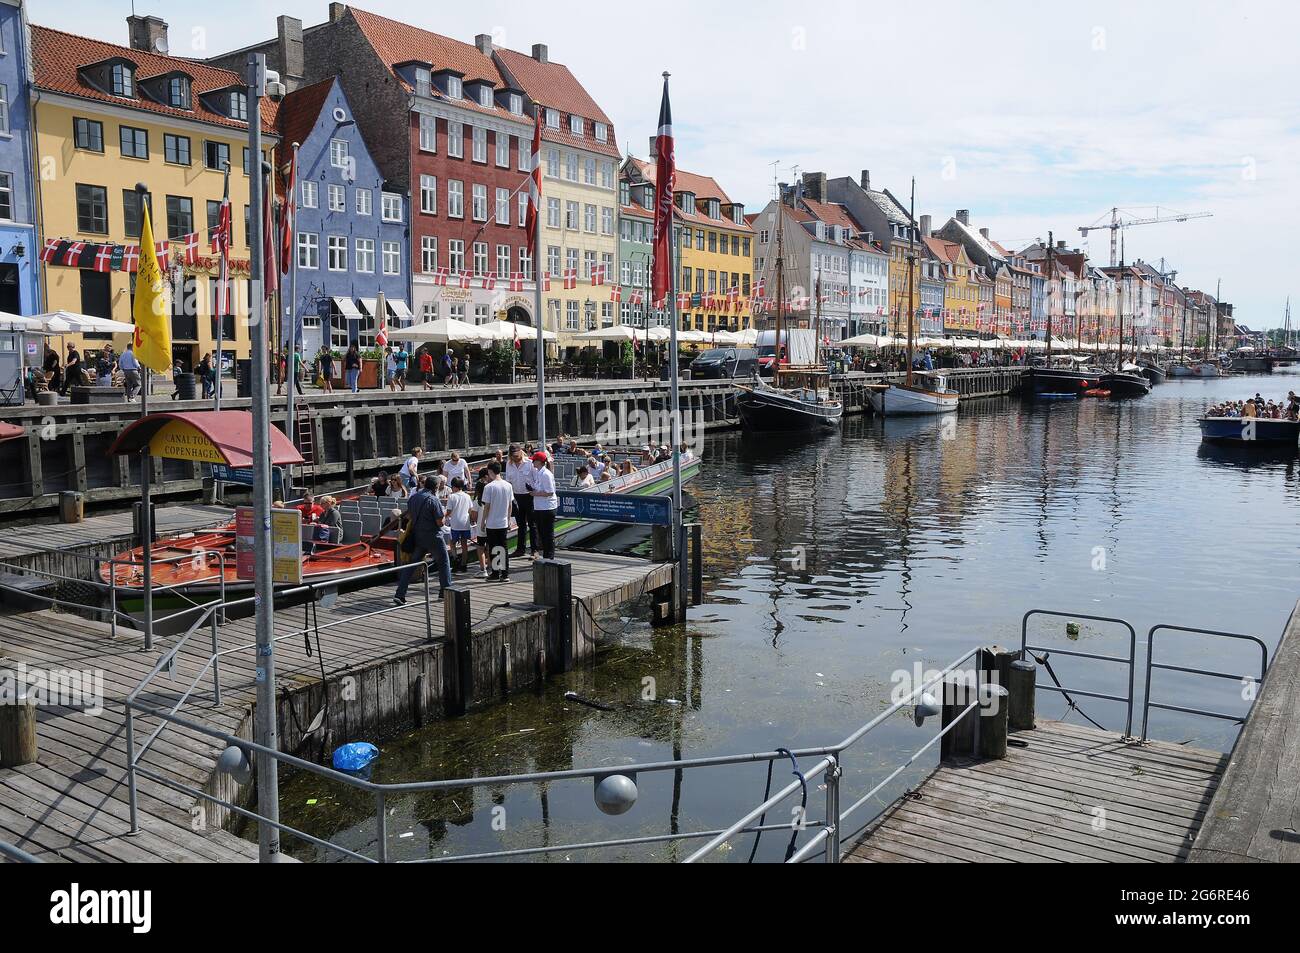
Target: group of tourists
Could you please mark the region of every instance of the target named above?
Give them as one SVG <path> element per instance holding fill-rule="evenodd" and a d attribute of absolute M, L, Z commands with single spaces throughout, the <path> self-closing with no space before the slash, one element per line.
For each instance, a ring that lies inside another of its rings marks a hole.
<path fill-rule="evenodd" d="M 459 388 L 470 383 L 471 361 L 468 353 L 458 356 L 449 347 L 438 361 L 427 348 L 412 354 L 399 344 L 384 346 L 382 353 L 382 384 L 391 392 L 405 392 L 411 376 L 410 368 L 414 360 L 425 390 L 431 390 L 439 380 L 447 388 Z M 282 394 L 285 383 L 290 381 L 298 394 L 303 394 L 302 377 L 304 358 L 301 351 L 295 352 L 291 362 L 288 349 L 283 347 L 278 357 L 277 396 Z M 322 345 L 316 355 L 316 383 L 323 393 L 333 393 L 338 359 L 329 345 Z M 364 359 L 357 344 L 351 343 L 341 358 L 344 386 L 352 393 L 359 393 Z"/>
<path fill-rule="evenodd" d="M 1278 402 L 1264 399 L 1258 392 L 1253 398 L 1242 401 L 1228 401 L 1212 406 L 1207 412 L 1207 416 L 1213 418 L 1249 418 L 1272 419 L 1296 421 L 1300 419 L 1300 396 L 1291 390 L 1284 401 Z"/>

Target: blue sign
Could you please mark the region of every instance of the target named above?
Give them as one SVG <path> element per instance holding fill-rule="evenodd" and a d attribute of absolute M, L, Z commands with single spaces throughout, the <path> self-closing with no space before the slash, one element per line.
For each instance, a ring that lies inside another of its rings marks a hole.
<path fill-rule="evenodd" d="M 670 525 L 672 521 L 671 498 L 658 496 L 633 496 L 609 493 L 588 493 L 560 491 L 558 495 L 558 516 L 562 518 L 572 518 L 604 522 L 644 525 Z"/>
<path fill-rule="evenodd" d="M 211 464 L 211 474 L 213 479 L 219 482 L 248 486 L 254 486 L 254 468 L 234 468 L 221 464 Z M 273 467 L 272 481 L 274 486 L 279 484 L 281 477 L 279 467 Z"/>

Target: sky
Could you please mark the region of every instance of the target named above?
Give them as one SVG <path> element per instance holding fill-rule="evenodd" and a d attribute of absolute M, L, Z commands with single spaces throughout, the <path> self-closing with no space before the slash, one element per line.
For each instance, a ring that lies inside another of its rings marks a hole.
<path fill-rule="evenodd" d="M 546 42 L 553 60 L 567 64 L 612 119 L 621 149 L 643 157 L 657 121 L 663 71 L 670 71 L 679 167 L 715 177 L 730 196 L 756 211 L 796 169 L 856 178 L 870 169 L 872 185 L 904 198 L 915 176 L 917 214 L 932 214 L 937 228 L 960 207 L 1005 246 L 1019 248 L 1049 233 L 1108 264 L 1109 232 L 1082 237 L 1077 229 L 1108 219 L 1114 206 L 1133 219 L 1180 212 L 1212 212 L 1212 219 L 1137 227 L 1124 231 L 1126 259 L 1142 258 L 1178 271 L 1178 283 L 1213 293 L 1219 281 L 1240 322 L 1256 328 L 1280 326 L 1286 298 L 1298 284 L 1300 189 L 1300 66 L 1293 46 L 1300 29 L 1300 5 L 1292 2 L 1150 2 L 1058 4 L 932 0 L 924 4 L 809 0 L 799 3 L 660 0 L 656 5 L 586 4 L 560 16 L 554 4 L 478 0 L 469 4 L 403 0 L 368 0 L 360 7 L 468 42 L 482 32 L 519 51 Z M 310 26 L 327 18 L 326 0 L 227 0 L 217 3 L 135 0 L 135 11 L 167 20 L 174 55 L 215 55 L 274 35 L 276 15 L 291 14 Z M 32 22 L 124 44 L 132 0 L 29 0 Z"/>

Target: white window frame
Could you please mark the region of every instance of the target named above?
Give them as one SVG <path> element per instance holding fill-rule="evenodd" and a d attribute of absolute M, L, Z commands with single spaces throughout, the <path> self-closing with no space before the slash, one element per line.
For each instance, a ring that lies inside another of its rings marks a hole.
<path fill-rule="evenodd" d="M 511 137 L 498 131 L 495 135 L 494 147 L 497 166 L 501 168 L 509 168 L 510 164 L 510 147 Z"/>
<path fill-rule="evenodd" d="M 375 239 L 358 237 L 353 240 L 354 251 L 355 272 L 371 274 L 375 272 Z"/>
<path fill-rule="evenodd" d="M 464 182 L 460 180 L 449 179 L 447 183 L 448 189 L 447 215 L 449 218 L 464 219 Z"/>
<path fill-rule="evenodd" d="M 482 163 L 487 163 L 487 131 L 486 127 L 478 126 L 471 126 L 472 156 L 472 161 Z"/>
<path fill-rule="evenodd" d="M 401 223 L 403 219 L 402 196 L 395 193 L 381 192 L 381 220 L 388 223 Z"/>
<path fill-rule="evenodd" d="M 382 269 L 384 275 L 395 276 L 401 274 L 401 243 L 396 241 L 381 241 Z"/>
<path fill-rule="evenodd" d="M 510 207 L 510 189 L 497 187 L 495 191 L 496 199 L 496 223 L 507 226 L 511 224 Z"/>
<path fill-rule="evenodd" d="M 436 154 L 437 150 L 437 117 L 431 115 L 421 114 L 419 121 L 419 146 L 421 151 Z"/>
<path fill-rule="evenodd" d="M 431 274 L 437 271 L 438 265 L 438 241 L 436 236 L 421 236 L 421 271 L 426 274 Z"/>
<path fill-rule="evenodd" d="M 319 235 L 311 232 L 299 232 L 297 236 L 297 267 L 302 269 L 319 270 Z"/>
<path fill-rule="evenodd" d="M 606 124 L 599 122 L 595 123 L 595 137 L 597 141 L 603 143 L 608 141 L 608 128 Z"/>
<path fill-rule="evenodd" d="M 420 210 L 422 214 L 437 215 L 437 176 L 421 174 L 419 188 L 420 200 Z"/>
<path fill-rule="evenodd" d="M 473 183 L 471 191 L 471 206 L 472 220 L 476 222 L 486 222 L 488 218 L 488 209 L 487 186 L 481 183 Z"/>
<path fill-rule="evenodd" d="M 463 83 L 460 77 L 453 76 L 448 76 L 447 81 L 447 94 L 450 99 L 458 100 L 463 98 Z"/>
<path fill-rule="evenodd" d="M 357 188 L 355 205 L 357 215 L 362 216 L 368 216 L 372 215 L 372 205 L 373 199 L 371 190 L 367 188 Z"/>
<path fill-rule="evenodd" d="M 448 120 L 447 127 L 447 155 L 452 158 L 464 158 L 464 127 L 462 123 Z"/>
<path fill-rule="evenodd" d="M 583 118 L 575 115 L 570 115 L 570 133 L 580 137 L 584 136 L 585 132 L 585 122 Z"/>
<path fill-rule="evenodd" d="M 302 183 L 301 200 L 301 208 L 317 208 L 318 200 L 318 190 L 316 181 L 304 180 Z"/>
<path fill-rule="evenodd" d="M 349 168 L 349 161 L 350 149 L 348 141 L 343 139 L 331 138 L 329 145 L 329 151 L 330 163 L 332 167 L 343 169 Z"/>
<path fill-rule="evenodd" d="M 346 210 L 346 189 L 343 185 L 329 184 L 327 188 L 328 212 L 342 212 Z"/>
<path fill-rule="evenodd" d="M 348 268 L 348 241 L 346 236 L 329 235 L 327 239 L 327 270 L 334 272 L 346 272 Z"/>

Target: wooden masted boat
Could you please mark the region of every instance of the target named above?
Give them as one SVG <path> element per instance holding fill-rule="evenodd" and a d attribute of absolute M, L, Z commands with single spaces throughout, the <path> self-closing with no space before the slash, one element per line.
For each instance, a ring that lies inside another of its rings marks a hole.
<path fill-rule="evenodd" d="M 751 432 L 821 432 L 837 428 L 843 416 L 843 403 L 831 398 L 829 391 L 829 372 L 811 368 L 780 368 L 775 378 L 780 386 L 769 386 L 761 382 L 754 386 L 738 385 L 737 408 L 744 427 Z"/>
<path fill-rule="evenodd" d="M 957 411 L 959 406 L 959 394 L 948 387 L 946 375 L 929 372 L 913 372 L 910 383 L 892 383 L 886 388 L 873 389 L 868 392 L 868 397 L 874 410 L 882 416 L 921 415 L 943 414 Z"/>

